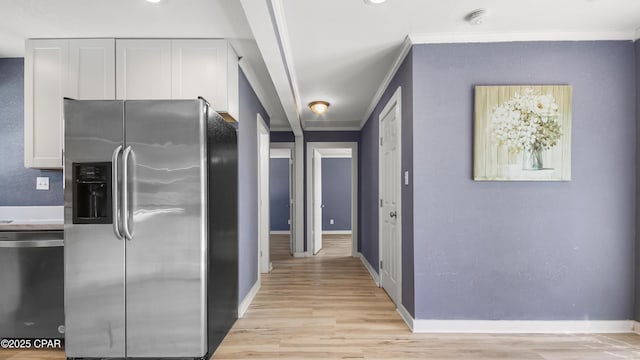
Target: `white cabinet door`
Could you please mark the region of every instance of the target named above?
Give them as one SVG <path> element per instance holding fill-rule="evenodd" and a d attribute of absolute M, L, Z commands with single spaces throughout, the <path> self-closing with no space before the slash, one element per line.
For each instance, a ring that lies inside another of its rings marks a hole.
<path fill-rule="evenodd" d="M 82 100 L 110 100 L 115 99 L 115 39 L 74 39 L 69 41 L 69 97 Z"/>
<path fill-rule="evenodd" d="M 79 99 L 115 99 L 115 66 L 114 39 L 42 39 L 42 40 L 26 40 L 25 67 L 25 166 L 36 168 L 62 168 L 62 161 L 64 145 L 64 120 L 63 97 Z"/>
<path fill-rule="evenodd" d="M 141 39 L 117 39 L 116 44 L 116 99 L 172 99 L 171 88 L 171 40 Z"/>
<path fill-rule="evenodd" d="M 62 168 L 63 132 L 63 97 L 68 96 L 68 40 L 27 40 L 25 51 L 25 96 L 24 100 L 25 110 L 24 117 L 25 142 L 24 147 L 25 167 L 44 168 Z"/>
<path fill-rule="evenodd" d="M 217 39 L 198 39 L 194 40 L 172 40 L 172 99 L 193 99 L 199 96 L 205 98 L 217 112 L 231 115 L 234 119 L 238 119 L 238 60 L 235 52 L 227 40 Z"/>

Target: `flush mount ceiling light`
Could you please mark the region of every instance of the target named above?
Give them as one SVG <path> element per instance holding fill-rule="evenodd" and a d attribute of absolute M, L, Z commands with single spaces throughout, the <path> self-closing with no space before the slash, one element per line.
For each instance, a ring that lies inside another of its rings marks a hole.
<path fill-rule="evenodd" d="M 472 25 L 479 25 L 483 24 L 485 20 L 489 13 L 490 12 L 486 9 L 482 8 L 481 9 L 477 9 L 469 13 L 465 18 L 466 22 L 467 21 Z"/>
<path fill-rule="evenodd" d="M 387 0 L 364 0 L 365 3 L 371 5 L 375 5 L 384 3 Z"/>
<path fill-rule="evenodd" d="M 157 3 L 159 3 L 162 1 L 160 0 L 145 0 L 150 3 L 155 3 L 153 4 Z"/>
<path fill-rule="evenodd" d="M 326 112 L 329 106 L 329 102 L 323 101 L 313 101 L 308 104 L 308 105 L 312 112 L 316 113 L 316 114 L 320 115 Z"/>

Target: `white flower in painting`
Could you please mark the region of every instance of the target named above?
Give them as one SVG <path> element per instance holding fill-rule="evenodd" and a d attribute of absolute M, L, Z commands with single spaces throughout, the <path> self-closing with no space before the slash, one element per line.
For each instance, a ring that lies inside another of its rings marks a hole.
<path fill-rule="evenodd" d="M 553 96 L 549 94 L 541 95 L 535 93 L 533 89 L 527 87 L 522 95 L 516 94 L 510 99 L 495 108 L 490 118 L 493 134 L 500 145 L 504 146 L 512 153 L 518 153 L 524 150 L 530 151 L 547 150 L 555 146 L 562 134 L 558 118 L 558 107 Z"/>

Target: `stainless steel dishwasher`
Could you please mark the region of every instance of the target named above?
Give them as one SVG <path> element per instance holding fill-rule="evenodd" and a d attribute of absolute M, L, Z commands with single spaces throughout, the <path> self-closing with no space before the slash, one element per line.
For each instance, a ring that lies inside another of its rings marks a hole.
<path fill-rule="evenodd" d="M 64 338 L 64 276 L 63 245 L 64 233 L 61 229 L 47 231 L 0 231 L 0 338 Z"/>

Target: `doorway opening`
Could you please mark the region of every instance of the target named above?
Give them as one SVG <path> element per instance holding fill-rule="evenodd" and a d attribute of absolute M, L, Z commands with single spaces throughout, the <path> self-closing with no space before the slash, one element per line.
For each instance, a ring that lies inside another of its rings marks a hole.
<path fill-rule="evenodd" d="M 353 142 L 336 143 L 328 142 L 308 142 L 307 147 L 307 226 L 306 251 L 309 256 L 320 255 L 335 256 L 339 253 L 349 256 L 356 256 L 357 252 L 357 154 L 357 143 Z"/>
<path fill-rule="evenodd" d="M 270 238 L 272 242 L 270 249 L 270 254 L 272 261 L 283 260 L 283 259 L 294 255 L 294 243 L 295 225 L 294 221 L 295 211 L 294 192 L 295 182 L 294 159 L 294 143 L 272 143 L 270 153 L 270 222 Z"/>

